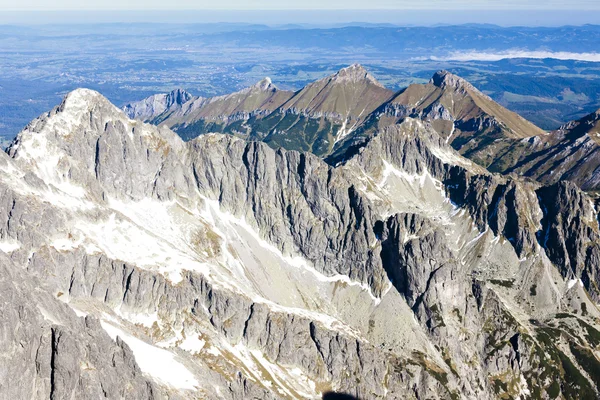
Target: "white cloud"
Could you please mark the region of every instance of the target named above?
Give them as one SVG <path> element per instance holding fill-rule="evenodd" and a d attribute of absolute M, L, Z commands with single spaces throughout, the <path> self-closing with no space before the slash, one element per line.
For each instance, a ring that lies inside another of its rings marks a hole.
<path fill-rule="evenodd" d="M 453 52 L 446 56 L 432 56 L 426 59 L 437 61 L 497 61 L 505 59 L 524 58 L 540 59 L 549 58 L 563 60 L 573 60 L 595 62 L 600 62 L 600 53 L 585 53 L 563 52 L 540 51 L 518 50 L 515 49 L 499 52 L 464 51 Z"/>

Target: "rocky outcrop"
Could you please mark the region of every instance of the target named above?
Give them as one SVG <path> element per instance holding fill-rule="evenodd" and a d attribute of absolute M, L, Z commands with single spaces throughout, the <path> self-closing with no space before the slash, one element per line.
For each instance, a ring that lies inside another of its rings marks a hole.
<path fill-rule="evenodd" d="M 172 112 L 181 107 L 195 97 L 183 89 L 176 89 L 169 93 L 153 95 L 143 100 L 126 105 L 123 109 L 129 118 L 143 120 L 151 120 L 162 114 L 168 112 Z"/>
<path fill-rule="evenodd" d="M 113 341 L 101 327 L 99 321 L 95 317 L 78 318 L 71 309 L 44 290 L 43 284 L 34 277 L 25 273 L 4 254 L 0 254 L 1 259 L 0 288 L 0 311 L 3 317 L 0 332 L 1 355 L 4 360 L 2 373 L 0 377 L 0 394 L 5 398 L 47 398 L 54 399 L 73 398 L 119 398 L 160 399 L 167 398 L 165 393 L 141 372 L 129 347 L 121 340 Z"/>
<path fill-rule="evenodd" d="M 276 244 L 286 254 L 299 253 L 317 268 L 327 274 L 343 274 L 354 280 L 368 284 L 376 297 L 380 295 L 385 285 L 385 277 L 379 260 L 370 245 L 375 239 L 372 226 L 372 208 L 368 202 L 352 185 L 344 174 L 334 170 L 313 155 L 271 149 L 263 143 L 247 142 L 226 136 L 217 136 L 191 142 L 194 176 L 200 191 L 218 199 L 224 209 L 243 217 L 252 224 L 257 226 L 269 241 Z"/>
<path fill-rule="evenodd" d="M 527 140 L 516 141 L 504 152 L 497 157 L 492 166 L 497 171 L 507 173 L 516 173 L 530 177 L 546 184 L 554 184 L 564 179 L 573 182 L 586 191 L 596 191 L 600 186 L 600 152 L 599 148 L 600 112 L 595 112 L 579 120 L 568 123 L 556 131 L 545 135 L 538 135 Z"/>
<path fill-rule="evenodd" d="M 597 302 L 598 300 L 600 284 L 597 265 L 600 265 L 600 235 L 597 216 L 592 200 L 572 183 L 564 181 L 553 185 L 540 188 L 537 192 L 544 214 L 538 234 L 538 240 L 545 250 L 548 256 L 559 269 L 564 278 L 573 279 L 581 278 L 589 292 Z"/>

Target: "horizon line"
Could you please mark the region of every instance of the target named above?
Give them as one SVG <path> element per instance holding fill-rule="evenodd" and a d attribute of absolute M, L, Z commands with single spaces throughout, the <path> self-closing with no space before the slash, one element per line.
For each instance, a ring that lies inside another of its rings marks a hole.
<path fill-rule="evenodd" d="M 366 8 L 275 8 L 253 9 L 201 8 L 184 8 L 180 9 L 164 8 L 132 8 L 128 9 L 124 8 L 96 8 L 74 9 L 69 8 L 61 9 L 4 9 L 0 8 L 1 12 L 99 12 L 134 12 L 145 11 L 147 12 L 158 11 L 162 12 L 167 11 L 178 12 L 201 11 L 236 12 L 277 12 L 312 11 L 316 12 L 329 11 L 398 11 L 422 11 L 426 12 L 437 11 L 453 11 L 460 12 L 467 11 L 476 12 L 519 11 L 566 12 L 576 12 L 599 11 L 600 5 L 595 8 L 576 9 L 568 8 L 466 8 Z"/>

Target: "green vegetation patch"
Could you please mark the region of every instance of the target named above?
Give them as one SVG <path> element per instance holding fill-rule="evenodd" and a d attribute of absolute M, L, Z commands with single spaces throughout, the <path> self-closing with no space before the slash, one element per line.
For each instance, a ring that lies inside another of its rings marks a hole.
<path fill-rule="evenodd" d="M 489 283 L 500 286 L 508 288 L 512 288 L 514 285 L 514 280 L 505 280 L 493 279 L 489 281 L 491 282 Z"/>

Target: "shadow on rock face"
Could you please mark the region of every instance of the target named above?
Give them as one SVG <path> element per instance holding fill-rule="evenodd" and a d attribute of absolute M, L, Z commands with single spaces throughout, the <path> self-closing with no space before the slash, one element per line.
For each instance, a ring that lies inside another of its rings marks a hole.
<path fill-rule="evenodd" d="M 359 399 L 351 395 L 342 393 L 328 392 L 323 395 L 322 399 L 325 400 L 359 400 Z"/>

